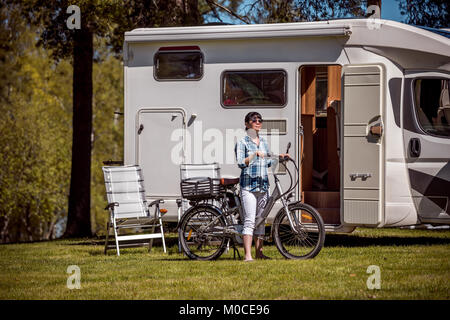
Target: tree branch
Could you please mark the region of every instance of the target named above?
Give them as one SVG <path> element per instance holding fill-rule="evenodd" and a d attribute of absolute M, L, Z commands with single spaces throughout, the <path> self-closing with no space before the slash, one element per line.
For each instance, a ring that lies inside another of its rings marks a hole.
<path fill-rule="evenodd" d="M 212 0 L 206 0 L 209 6 L 210 5 L 215 6 L 226 12 L 232 16 L 238 19 L 247 24 L 250 24 L 250 22 L 245 18 L 239 15 L 231 10 L 216 2 Z"/>

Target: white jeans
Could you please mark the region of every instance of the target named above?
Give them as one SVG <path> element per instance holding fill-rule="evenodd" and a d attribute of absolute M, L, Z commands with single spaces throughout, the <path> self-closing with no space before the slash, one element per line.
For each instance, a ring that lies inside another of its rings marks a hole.
<path fill-rule="evenodd" d="M 242 204 L 244 211 L 244 223 L 243 232 L 241 232 L 245 235 L 252 235 L 260 237 L 263 237 L 265 233 L 265 222 L 260 225 L 256 230 L 255 225 L 256 218 L 261 216 L 264 210 L 268 197 L 268 192 L 251 192 L 245 189 L 241 189 L 241 198 Z"/>

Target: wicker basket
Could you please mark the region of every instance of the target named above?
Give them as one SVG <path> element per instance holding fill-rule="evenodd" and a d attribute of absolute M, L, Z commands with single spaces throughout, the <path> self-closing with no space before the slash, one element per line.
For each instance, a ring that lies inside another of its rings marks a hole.
<path fill-rule="evenodd" d="M 220 179 L 215 178 L 203 177 L 196 177 L 194 178 L 183 179 L 180 184 L 182 196 L 183 198 L 196 201 L 215 198 L 218 197 L 223 190 L 220 183 Z"/>

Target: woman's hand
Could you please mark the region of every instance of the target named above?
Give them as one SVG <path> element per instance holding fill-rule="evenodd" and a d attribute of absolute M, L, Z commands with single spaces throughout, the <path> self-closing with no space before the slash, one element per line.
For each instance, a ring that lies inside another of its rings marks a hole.
<path fill-rule="evenodd" d="M 265 154 L 261 151 L 257 151 L 254 153 L 256 157 L 257 156 L 264 158 Z"/>
<path fill-rule="evenodd" d="M 280 153 L 279 158 L 283 160 L 286 158 L 291 159 L 290 155 L 286 153 L 287 154 L 281 154 Z"/>
<path fill-rule="evenodd" d="M 264 154 L 262 151 L 256 151 L 256 152 L 252 154 L 248 157 L 244 159 L 245 164 L 248 166 L 251 161 L 256 157 L 258 156 L 259 157 L 264 158 L 265 155 Z"/>

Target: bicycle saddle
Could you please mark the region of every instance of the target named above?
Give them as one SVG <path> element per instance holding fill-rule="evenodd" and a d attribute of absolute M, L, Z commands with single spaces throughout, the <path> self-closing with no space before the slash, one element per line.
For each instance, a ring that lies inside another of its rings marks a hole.
<path fill-rule="evenodd" d="M 223 186 L 231 186 L 236 184 L 239 183 L 239 178 L 221 178 L 220 180 L 220 184 Z"/>

